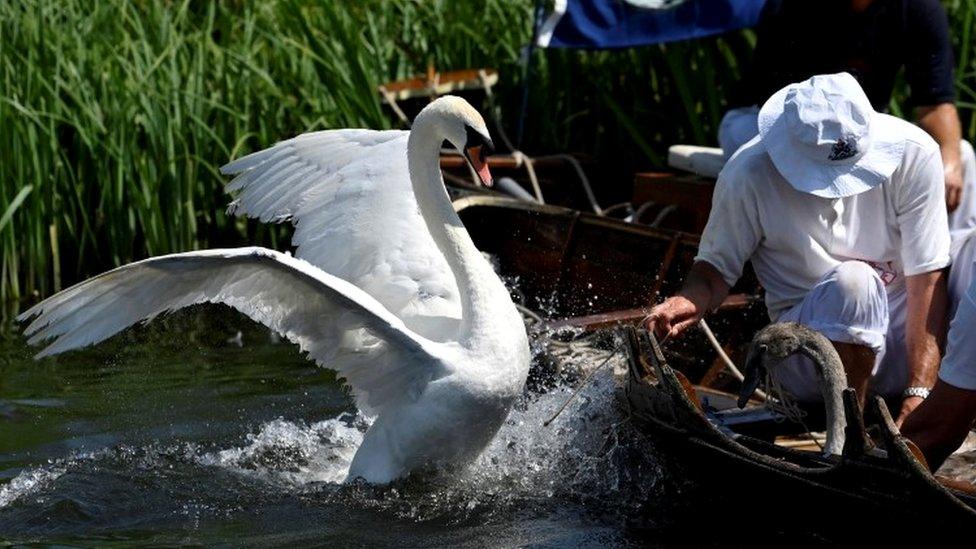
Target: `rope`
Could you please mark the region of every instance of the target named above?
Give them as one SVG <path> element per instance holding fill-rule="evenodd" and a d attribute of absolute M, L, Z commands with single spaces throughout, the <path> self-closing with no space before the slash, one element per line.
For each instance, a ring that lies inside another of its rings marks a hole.
<path fill-rule="evenodd" d="M 649 226 L 654 227 L 658 227 L 665 217 L 679 208 L 675 205 L 668 205 L 663 208 L 649 225 Z"/>
<path fill-rule="evenodd" d="M 545 202 L 537 176 L 535 172 L 532 158 L 517 150 L 513 150 L 511 156 L 515 159 L 517 167 L 524 166 L 526 170 L 530 180 L 536 200 L 541 204 L 545 204 Z"/>
<path fill-rule="evenodd" d="M 554 155 L 540 156 L 535 158 L 536 160 L 559 159 L 569 163 L 574 169 L 584 190 L 587 199 L 593 211 L 598 215 L 603 215 L 603 211 L 597 201 L 591 185 L 581 165 L 577 159 L 571 155 L 567 154 L 556 154 Z"/>
<path fill-rule="evenodd" d="M 582 391 L 597 372 L 601 370 L 612 358 L 616 356 L 619 349 L 615 349 L 611 354 L 602 361 L 599 365 L 589 372 L 579 385 L 570 396 L 559 408 L 552 417 L 543 423 L 543 427 L 548 427 L 564 410 Z"/>
<path fill-rule="evenodd" d="M 541 316 L 527 307 L 519 303 L 515 303 L 516 308 L 518 309 L 523 316 L 528 318 L 533 321 L 531 325 L 540 324 L 544 321 Z"/>
<path fill-rule="evenodd" d="M 739 382 L 744 382 L 745 378 L 741 372 L 726 353 L 716 337 L 705 320 L 701 318 L 699 325 L 708 340 L 726 367 Z M 767 394 L 757 388 L 755 393 L 763 402 L 768 400 Z"/>
<path fill-rule="evenodd" d="M 807 414 L 790 395 L 774 377 L 767 371 L 766 380 L 765 380 L 768 393 L 776 396 L 765 401 L 765 405 L 768 409 L 781 414 L 790 420 L 800 425 L 803 429 L 806 435 L 823 451 L 823 446 L 807 425 L 804 420 Z"/>
<path fill-rule="evenodd" d="M 627 214 L 622 218 L 626 221 L 631 222 L 634 214 L 632 202 L 621 202 L 602 209 L 602 215 L 607 216 L 619 210 L 624 210 Z"/>
<path fill-rule="evenodd" d="M 637 208 L 634 214 L 634 219 L 639 223 L 640 219 L 647 210 L 657 205 L 654 201 L 648 201 L 641 205 Z"/>
<path fill-rule="evenodd" d="M 542 424 L 546 427 L 553 422 L 587 385 L 597 372 L 603 368 L 618 352 L 618 347 L 596 367 L 589 372 L 574 391 L 572 395 L 563 403 L 553 416 Z M 574 339 L 568 342 L 564 342 L 547 337 L 547 344 L 571 355 L 577 354 L 578 346 L 592 347 L 592 341 L 601 335 L 595 332 Z M 542 316 L 519 302 L 514 304 L 526 320 L 526 324 L 531 327 L 544 325 Z"/>

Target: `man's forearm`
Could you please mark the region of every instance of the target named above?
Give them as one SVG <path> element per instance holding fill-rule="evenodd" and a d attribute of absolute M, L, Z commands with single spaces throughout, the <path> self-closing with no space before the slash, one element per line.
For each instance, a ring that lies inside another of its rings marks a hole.
<path fill-rule="evenodd" d="M 909 371 L 908 386 L 933 387 L 937 377 L 941 355 L 940 350 L 945 339 L 947 294 L 946 293 L 946 272 L 943 270 L 906 277 L 907 297 L 905 331 L 907 359 Z"/>
<path fill-rule="evenodd" d="M 961 149 L 961 126 L 956 108 L 952 103 L 943 103 L 933 106 L 919 107 L 916 111 L 917 124 L 931 135 L 939 145 L 944 171 L 946 206 L 951 213 L 962 202 L 963 187 Z"/>
<path fill-rule="evenodd" d="M 938 105 L 918 107 L 915 111 L 916 118 L 918 125 L 931 135 L 939 145 L 941 150 L 944 164 L 948 167 L 951 162 L 953 166 L 958 166 L 960 159 L 960 143 L 962 138 L 961 125 L 955 105 L 951 103 L 943 103 Z"/>
<path fill-rule="evenodd" d="M 678 295 L 684 297 L 693 303 L 702 315 L 717 308 L 723 301 L 728 294 L 730 288 L 716 268 L 705 261 L 697 261 L 693 265 Z"/>

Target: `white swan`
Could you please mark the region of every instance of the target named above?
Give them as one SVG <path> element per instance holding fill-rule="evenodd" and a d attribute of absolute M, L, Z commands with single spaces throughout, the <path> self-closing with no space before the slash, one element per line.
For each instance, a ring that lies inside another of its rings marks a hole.
<path fill-rule="evenodd" d="M 421 468 L 461 465 L 477 456 L 495 434 L 524 385 L 530 360 L 524 325 L 506 289 L 471 240 L 450 202 L 439 169 L 439 151 L 445 139 L 462 152 L 487 186 L 492 182 L 482 155 L 491 143 L 482 117 L 463 99 L 443 96 L 419 113 L 411 131 L 335 130 L 304 134 L 230 163 L 221 170 L 238 175 L 227 188 L 239 193 L 230 210 L 267 221 L 293 221 L 296 256 L 258 247 L 190 252 L 157 257 L 120 267 L 58 293 L 23 313 L 19 320 L 34 318 L 25 331 L 31 344 L 55 338 L 38 356 L 52 355 L 101 341 L 138 321 L 193 304 L 208 302 L 227 304 L 296 342 L 316 363 L 337 370 L 351 387 L 360 408 L 376 416 L 351 464 L 348 476 L 382 484 Z"/>

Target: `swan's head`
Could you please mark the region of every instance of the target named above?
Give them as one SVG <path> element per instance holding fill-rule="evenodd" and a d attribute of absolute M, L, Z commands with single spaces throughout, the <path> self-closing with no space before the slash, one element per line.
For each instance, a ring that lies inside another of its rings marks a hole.
<path fill-rule="evenodd" d="M 435 100 L 422 110 L 415 120 L 414 127 L 419 123 L 430 123 L 435 125 L 435 130 L 461 153 L 477 174 L 482 184 L 488 187 L 492 186 L 493 180 L 487 165 L 487 156 L 493 151 L 494 147 L 483 118 L 466 100 L 455 96 L 444 96 Z"/>

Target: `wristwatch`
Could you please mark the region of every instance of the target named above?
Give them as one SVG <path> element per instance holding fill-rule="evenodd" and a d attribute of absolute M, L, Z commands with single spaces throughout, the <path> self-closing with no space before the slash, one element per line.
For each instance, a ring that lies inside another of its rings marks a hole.
<path fill-rule="evenodd" d="M 929 396 L 931 389 L 927 387 L 917 386 L 910 386 L 905 389 L 902 394 L 902 398 L 917 397 L 925 399 Z"/>

